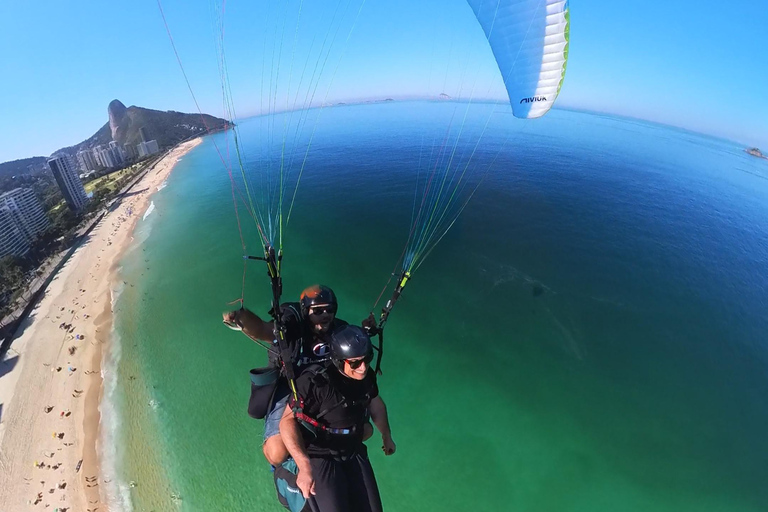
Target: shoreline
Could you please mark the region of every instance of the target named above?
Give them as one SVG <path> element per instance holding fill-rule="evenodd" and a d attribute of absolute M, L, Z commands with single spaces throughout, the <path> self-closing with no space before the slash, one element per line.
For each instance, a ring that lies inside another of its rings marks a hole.
<path fill-rule="evenodd" d="M 201 142 L 200 137 L 176 146 L 148 169 L 135 183 L 131 193 L 120 199 L 119 206 L 106 214 L 58 272 L 29 315 L 20 325 L 16 336 L 0 366 L 0 481 L 0 510 L 68 509 L 74 512 L 99 507 L 99 511 L 109 510 L 108 495 L 102 468 L 101 429 L 101 406 L 104 395 L 103 361 L 109 349 L 113 322 L 112 293 L 117 282 L 119 262 L 131 244 L 134 229 L 151 202 L 151 197 L 168 177 L 178 160 Z"/>

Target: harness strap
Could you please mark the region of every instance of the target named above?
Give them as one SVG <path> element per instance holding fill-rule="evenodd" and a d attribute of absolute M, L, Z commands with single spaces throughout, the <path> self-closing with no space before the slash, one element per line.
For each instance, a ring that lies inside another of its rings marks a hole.
<path fill-rule="evenodd" d="M 336 404 L 335 406 L 328 408 L 320 413 L 317 418 L 313 418 L 303 412 L 304 404 L 303 400 L 300 396 L 297 402 L 291 398 L 289 402 L 294 413 L 294 417 L 308 430 L 313 434 L 317 435 L 316 429 L 318 429 L 331 434 L 342 435 L 349 435 L 355 433 L 357 429 L 354 426 L 350 428 L 333 428 L 319 423 L 318 419 L 342 404 Z"/>
<path fill-rule="evenodd" d="M 308 424 L 313 427 L 312 431 L 316 428 L 331 434 L 342 435 L 350 435 L 356 432 L 356 427 L 341 429 L 328 427 L 319 423 L 319 422 L 299 410 L 294 412 L 295 418 L 303 424 Z"/>

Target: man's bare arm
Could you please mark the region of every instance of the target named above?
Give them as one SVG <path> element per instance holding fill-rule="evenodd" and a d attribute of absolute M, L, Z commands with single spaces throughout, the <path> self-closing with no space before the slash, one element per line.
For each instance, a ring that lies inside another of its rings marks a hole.
<path fill-rule="evenodd" d="M 396 445 L 392 439 L 387 410 L 386 405 L 379 395 L 371 401 L 369 408 L 372 420 L 381 434 L 383 443 L 382 449 L 386 455 L 390 455 L 394 453 L 396 449 Z"/>
<path fill-rule="evenodd" d="M 223 320 L 225 324 L 233 328 L 242 330 L 242 332 L 252 339 L 270 342 L 274 340 L 273 326 L 273 322 L 266 322 L 254 313 L 247 309 L 240 309 L 240 310 L 228 312 L 223 314 Z"/>
<path fill-rule="evenodd" d="M 300 431 L 300 427 L 291 409 L 290 405 L 287 405 L 281 418 L 279 426 L 282 439 L 287 449 L 300 469 L 305 465 L 309 465 L 309 460 Z"/>
<path fill-rule="evenodd" d="M 283 442 L 286 448 L 295 461 L 298 468 L 297 484 L 305 498 L 309 498 L 311 494 L 315 494 L 314 485 L 314 479 L 309 458 L 306 451 L 298 422 L 296 420 L 289 404 L 287 405 L 279 424 L 280 434 Z"/>

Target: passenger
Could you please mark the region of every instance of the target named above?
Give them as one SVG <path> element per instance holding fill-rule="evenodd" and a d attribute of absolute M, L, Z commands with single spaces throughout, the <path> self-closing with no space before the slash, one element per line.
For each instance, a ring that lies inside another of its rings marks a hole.
<path fill-rule="evenodd" d="M 295 463 L 297 473 L 295 482 L 313 512 L 381 512 L 382 505 L 376 481 L 363 440 L 366 426 L 370 417 L 382 435 L 382 449 L 387 456 L 395 453 L 396 447 L 391 435 L 386 406 L 379 394 L 375 373 L 369 366 L 373 358 L 373 348 L 369 337 L 361 327 L 346 325 L 332 332 L 330 348 L 332 364 L 316 365 L 305 370 L 296 381 L 299 403 L 291 403 L 285 408 L 280 424 L 282 438 Z"/>

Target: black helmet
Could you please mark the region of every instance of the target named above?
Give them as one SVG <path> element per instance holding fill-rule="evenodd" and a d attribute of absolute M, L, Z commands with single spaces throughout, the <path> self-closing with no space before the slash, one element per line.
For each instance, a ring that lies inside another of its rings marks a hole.
<path fill-rule="evenodd" d="M 304 290 L 301 294 L 300 298 L 301 310 L 302 314 L 305 318 L 308 316 L 310 307 L 322 305 L 330 306 L 331 311 L 335 313 L 338 306 L 335 294 L 329 287 L 322 285 L 312 285 Z"/>
<path fill-rule="evenodd" d="M 373 350 L 370 338 L 361 327 L 350 325 L 345 325 L 331 333 L 330 352 L 331 358 L 334 363 L 339 369 L 343 369 L 345 360 L 358 358 L 367 356 L 371 354 Z"/>

